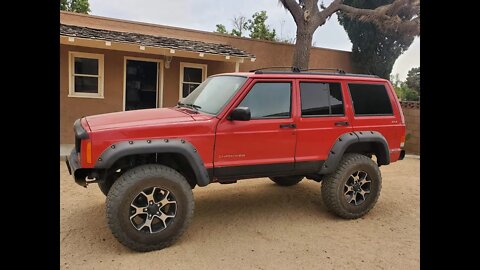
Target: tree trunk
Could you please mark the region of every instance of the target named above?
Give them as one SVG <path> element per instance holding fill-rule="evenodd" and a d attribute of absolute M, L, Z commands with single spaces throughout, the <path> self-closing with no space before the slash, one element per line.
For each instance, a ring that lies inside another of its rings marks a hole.
<path fill-rule="evenodd" d="M 293 65 L 301 69 L 308 69 L 309 65 L 310 50 L 312 45 L 313 31 L 308 31 L 307 27 L 302 27 L 298 26 L 296 36 L 296 42 L 294 50 L 293 59 Z"/>

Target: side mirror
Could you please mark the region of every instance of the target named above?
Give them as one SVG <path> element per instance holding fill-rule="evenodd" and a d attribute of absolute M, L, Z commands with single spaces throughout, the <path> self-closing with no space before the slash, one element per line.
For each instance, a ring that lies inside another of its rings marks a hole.
<path fill-rule="evenodd" d="M 233 110 L 232 111 L 229 116 L 229 120 L 247 121 L 251 119 L 251 113 L 249 108 L 247 107 L 238 107 Z"/>

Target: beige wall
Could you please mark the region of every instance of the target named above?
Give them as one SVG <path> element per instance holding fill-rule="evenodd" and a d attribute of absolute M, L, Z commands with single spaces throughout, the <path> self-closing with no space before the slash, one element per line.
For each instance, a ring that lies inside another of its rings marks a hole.
<path fill-rule="evenodd" d="M 405 149 L 407 154 L 420 154 L 420 110 L 419 106 L 408 106 L 406 102 L 402 102 L 402 108 L 405 118 L 407 132 L 406 130 L 407 138 L 408 138 L 405 144 Z"/>
<path fill-rule="evenodd" d="M 123 111 L 124 73 L 124 60 L 125 56 L 155 59 L 163 59 L 163 56 L 135 53 L 81 47 L 65 45 L 60 45 L 60 133 L 61 144 L 73 143 L 73 122 L 77 119 L 84 116 L 119 111 Z M 69 90 L 68 71 L 68 51 L 96 53 L 104 55 L 104 99 L 89 98 L 68 97 Z M 174 106 L 179 99 L 180 62 L 198 63 L 207 65 L 207 75 L 210 75 L 223 72 L 233 72 L 235 69 L 235 63 L 228 63 L 196 59 L 179 58 L 177 57 L 172 60 L 169 70 L 164 68 L 163 81 L 163 107 Z"/>
<path fill-rule="evenodd" d="M 61 144 L 73 143 L 73 134 L 72 125 L 76 119 L 84 116 L 123 110 L 124 57 L 127 56 L 160 59 L 164 59 L 163 55 L 158 55 L 82 47 L 60 44 L 60 112 Z M 65 12 L 61 12 L 61 23 L 96 28 L 127 32 L 133 32 L 200 41 L 232 45 L 255 55 L 257 60 L 253 62 L 246 60 L 240 67 L 240 71 L 246 71 L 257 68 L 272 66 L 290 66 L 293 52 L 293 45 L 281 43 L 234 37 L 207 32 L 141 23 L 136 23 L 113 19 Z M 99 53 L 104 55 L 104 99 L 68 97 L 68 51 Z M 180 62 L 200 63 L 207 64 L 207 75 L 235 71 L 235 63 L 212 61 L 200 59 L 182 58 L 173 56 L 170 69 L 164 69 L 163 92 L 163 106 L 167 107 L 175 105 L 179 98 Z M 313 48 L 311 52 L 310 67 L 327 67 L 342 68 L 348 72 L 352 71 L 350 63 L 350 52 L 318 48 Z"/>

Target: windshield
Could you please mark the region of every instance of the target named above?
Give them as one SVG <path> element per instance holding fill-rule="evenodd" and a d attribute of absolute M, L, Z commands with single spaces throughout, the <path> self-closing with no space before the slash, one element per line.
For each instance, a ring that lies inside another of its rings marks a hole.
<path fill-rule="evenodd" d="M 196 110 L 210 114 L 217 115 L 230 100 L 245 82 L 247 78 L 236 76 L 217 76 L 208 78 L 202 83 L 192 92 L 185 98 L 179 102 L 179 106 L 185 106 L 195 108 Z"/>

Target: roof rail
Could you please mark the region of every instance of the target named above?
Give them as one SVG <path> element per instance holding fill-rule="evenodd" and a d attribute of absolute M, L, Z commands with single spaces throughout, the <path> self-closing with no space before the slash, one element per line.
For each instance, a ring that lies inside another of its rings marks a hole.
<path fill-rule="evenodd" d="M 346 73 L 343 69 L 335 68 L 314 68 L 310 69 L 303 69 L 300 71 L 314 71 L 325 70 L 329 70 L 334 71 L 340 74 L 346 74 Z"/>
<path fill-rule="evenodd" d="M 291 72 L 297 72 L 295 73 L 301 72 L 301 69 L 295 66 L 273 66 L 269 67 L 265 67 L 257 69 L 251 70 L 248 71 L 251 72 L 255 72 L 264 70 L 273 69 L 283 68 L 287 68 L 291 69 Z"/>
<path fill-rule="evenodd" d="M 267 67 L 251 70 L 248 72 L 253 72 L 256 74 L 297 74 L 302 73 L 300 74 L 317 75 L 332 75 L 333 72 L 335 75 L 346 76 L 367 77 L 376 78 L 380 78 L 376 75 L 346 73 L 343 69 L 335 68 L 317 68 L 301 69 L 295 66 L 274 66 L 270 67 Z M 285 68 L 292 69 L 289 71 L 280 71 L 268 70 L 271 69 L 277 69 L 279 68 Z M 333 71 L 329 73 L 323 72 L 309 72 L 312 71 L 322 71 L 320 70 Z"/>

